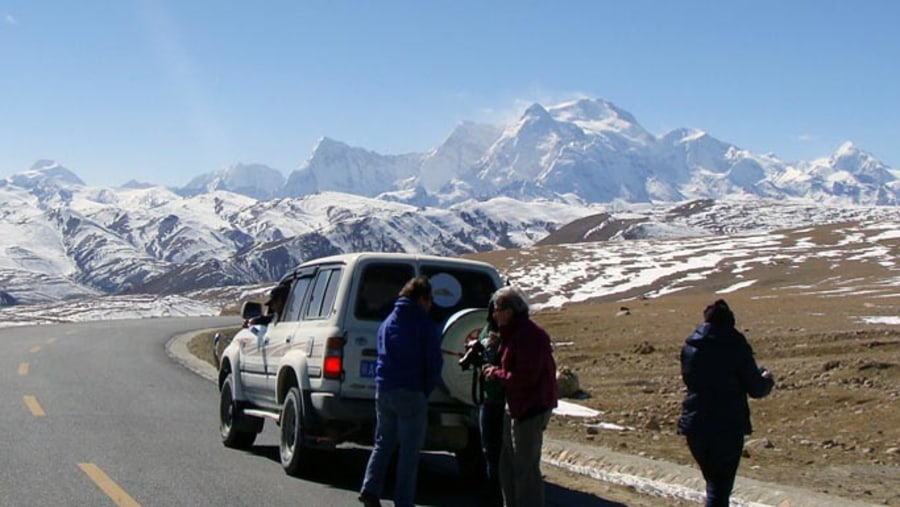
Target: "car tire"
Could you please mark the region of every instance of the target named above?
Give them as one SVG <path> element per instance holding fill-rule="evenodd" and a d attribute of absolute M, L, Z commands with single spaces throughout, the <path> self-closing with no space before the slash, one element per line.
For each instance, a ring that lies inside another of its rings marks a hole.
<path fill-rule="evenodd" d="M 220 435 L 223 443 L 226 447 L 240 449 L 249 449 L 253 444 L 257 435 L 262 429 L 264 419 L 245 415 L 234 398 L 234 382 L 233 375 L 229 374 L 223 383 L 220 392 Z"/>
<path fill-rule="evenodd" d="M 302 475 L 308 468 L 308 450 L 303 447 L 304 432 L 303 427 L 303 410 L 302 397 L 299 388 L 293 387 L 288 392 L 283 403 L 280 420 L 280 433 L 279 446 L 281 463 L 284 470 L 287 474 L 296 477 Z"/>

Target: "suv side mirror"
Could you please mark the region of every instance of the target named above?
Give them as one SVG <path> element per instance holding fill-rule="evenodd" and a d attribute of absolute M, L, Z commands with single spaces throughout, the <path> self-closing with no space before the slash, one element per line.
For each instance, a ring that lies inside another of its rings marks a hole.
<path fill-rule="evenodd" d="M 243 303 L 241 310 L 241 317 L 246 320 L 262 316 L 262 304 L 257 302 L 251 301 L 247 301 Z"/>

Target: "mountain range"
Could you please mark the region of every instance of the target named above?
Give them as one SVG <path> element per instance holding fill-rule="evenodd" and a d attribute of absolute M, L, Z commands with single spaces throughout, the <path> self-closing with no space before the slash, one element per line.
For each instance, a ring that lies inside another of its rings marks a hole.
<path fill-rule="evenodd" d="M 576 200 L 585 203 L 610 202 L 617 199 L 629 202 L 674 201 L 705 198 L 721 199 L 739 196 L 759 196 L 777 199 L 802 198 L 835 204 L 897 205 L 900 200 L 900 172 L 847 141 L 829 156 L 811 161 L 784 161 L 771 154 L 756 154 L 720 140 L 700 130 L 681 128 L 656 137 L 639 124 L 633 115 L 604 100 L 583 99 L 548 107 L 533 103 L 516 121 L 501 127 L 467 122 L 460 124 L 437 148 L 425 153 L 384 155 L 327 138 L 319 139 L 310 157 L 284 179 L 278 171 L 264 166 L 240 164 L 198 177 L 177 192 L 189 196 L 204 190 L 227 190 L 257 198 L 300 197 L 318 192 L 332 191 L 406 202 L 416 205 L 444 206 L 474 198 L 482 201 L 499 195 L 525 200 L 540 198 Z"/>
<path fill-rule="evenodd" d="M 131 181 L 121 187 L 88 187 L 74 172 L 53 161 L 40 160 L 30 169 L 0 180 L 0 306 L 118 293 L 179 293 L 200 288 L 271 281 L 302 260 L 345 251 L 372 250 L 417 252 L 448 255 L 530 246 L 562 229 L 569 241 L 703 235 L 777 227 L 765 216 L 799 225 L 827 216 L 835 219 L 859 212 L 896 214 L 900 190 L 900 173 L 847 142 L 826 159 L 787 163 L 771 155 L 755 155 L 696 130 L 680 129 L 656 138 L 639 125 L 632 115 L 603 100 L 580 100 L 546 108 L 535 103 L 515 122 L 501 127 L 461 123 L 440 146 L 426 153 L 383 155 L 326 138 L 319 140 L 311 156 L 286 178 L 276 169 L 257 164 L 238 164 L 218 172 L 198 176 L 179 189 Z M 770 203 L 773 208 L 788 198 L 829 212 L 804 214 L 802 204 L 792 214 L 756 213 L 751 221 L 741 214 L 749 201 Z M 694 211 L 714 207 L 734 222 L 709 221 L 708 214 Z M 578 219 L 578 227 L 563 227 Z"/>

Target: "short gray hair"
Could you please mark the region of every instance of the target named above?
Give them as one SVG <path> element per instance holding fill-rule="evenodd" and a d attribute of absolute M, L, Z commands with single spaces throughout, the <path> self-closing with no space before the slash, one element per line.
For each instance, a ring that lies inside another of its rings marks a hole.
<path fill-rule="evenodd" d="M 494 304 L 495 308 L 510 308 L 515 316 L 525 316 L 529 315 L 529 305 L 526 297 L 519 287 L 509 286 L 505 286 L 495 291 L 491 299 Z"/>

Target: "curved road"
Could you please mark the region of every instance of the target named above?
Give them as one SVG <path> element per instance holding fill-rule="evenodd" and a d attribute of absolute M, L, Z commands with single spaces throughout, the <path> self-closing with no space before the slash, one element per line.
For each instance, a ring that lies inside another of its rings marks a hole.
<path fill-rule="evenodd" d="M 368 452 L 362 449 L 342 449 L 330 454 L 311 476 L 302 480 L 285 476 L 278 461 L 276 428 L 269 421 L 251 453 L 222 447 L 218 435 L 218 393 L 214 385 L 173 361 L 166 355 L 165 344 L 171 336 L 191 330 L 234 325 L 234 318 L 181 318 L 110 321 L 44 326 L 0 328 L 0 402 L 3 406 L 0 445 L 0 506 L 124 506 L 279 505 L 329 506 L 359 505 L 356 499 Z M 421 468 L 418 500 L 428 505 L 445 506 L 474 505 L 476 492 L 458 480 L 453 461 L 446 455 L 427 455 Z M 588 495 L 548 485 L 548 505 L 620 506 Z"/>

